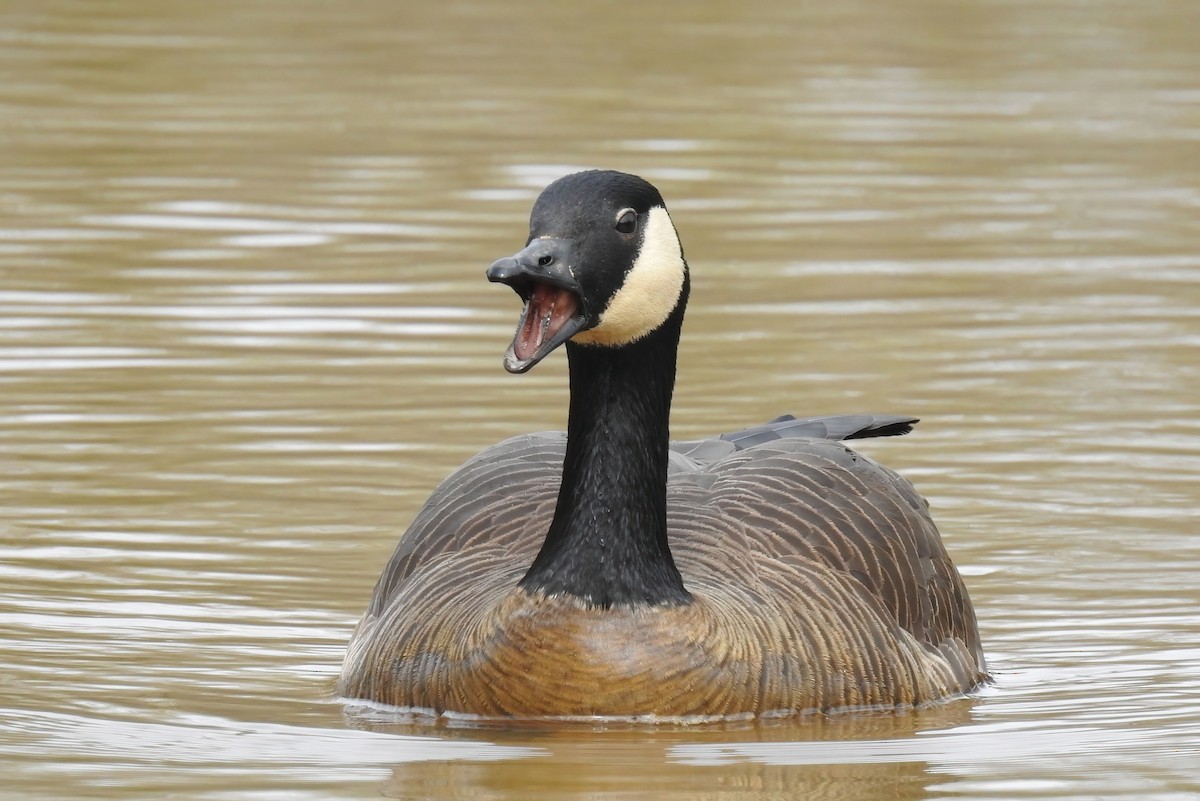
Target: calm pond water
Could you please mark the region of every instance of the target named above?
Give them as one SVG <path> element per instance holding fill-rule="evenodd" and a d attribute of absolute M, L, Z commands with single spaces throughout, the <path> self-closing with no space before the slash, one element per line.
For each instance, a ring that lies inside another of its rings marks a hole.
<path fill-rule="evenodd" d="M 18 799 L 788 799 L 1184 799 L 1200 792 L 1200 5 L 1191 1 L 798 3 L 466 3 L 7 0 L 0 13 L 0 797 Z M 483 268 L 522 244 L 530 201 L 550 179 L 585 165 L 634 170 L 660 185 L 682 234 L 696 280 L 682 352 L 673 432 L 685 437 L 728 430 L 782 413 L 890 411 L 924 418 L 914 435 L 862 448 L 912 478 L 927 496 L 975 601 L 996 683 L 976 698 L 902 716 L 848 716 L 699 727 L 426 724 L 342 705 L 331 690 L 348 634 L 397 538 L 435 483 L 470 454 L 512 433 L 563 426 L 567 388 L 561 354 L 521 378 L 500 369 L 518 309 L 510 291 L 485 284 Z"/>

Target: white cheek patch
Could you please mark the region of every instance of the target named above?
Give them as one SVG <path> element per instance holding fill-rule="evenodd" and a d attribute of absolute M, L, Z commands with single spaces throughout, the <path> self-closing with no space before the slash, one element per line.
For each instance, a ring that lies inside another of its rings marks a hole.
<path fill-rule="evenodd" d="M 572 339 L 577 343 L 616 346 L 628 344 L 642 338 L 662 325 L 678 303 L 684 284 L 685 266 L 677 233 L 665 208 L 656 205 L 647 212 L 642 246 L 622 285 L 610 300 L 594 328 L 577 334 Z"/>

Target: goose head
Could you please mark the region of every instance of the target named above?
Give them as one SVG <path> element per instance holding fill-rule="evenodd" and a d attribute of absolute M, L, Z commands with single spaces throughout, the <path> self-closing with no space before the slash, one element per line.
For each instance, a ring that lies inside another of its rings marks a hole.
<path fill-rule="evenodd" d="M 618 348 L 640 340 L 656 331 L 687 302 L 688 274 L 678 236 L 657 188 L 639 177 L 616 171 L 579 172 L 556 180 L 541 193 L 531 212 L 529 237 L 523 250 L 494 262 L 487 271 L 488 280 L 511 286 L 525 304 L 504 362 L 507 371 L 523 374 L 564 342 L 593 347 Z"/>

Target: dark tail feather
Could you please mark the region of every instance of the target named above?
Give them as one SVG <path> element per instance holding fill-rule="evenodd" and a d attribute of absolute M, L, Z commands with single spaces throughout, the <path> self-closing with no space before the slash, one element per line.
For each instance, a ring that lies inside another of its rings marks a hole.
<path fill-rule="evenodd" d="M 911 417 L 860 414 L 850 415 L 802 418 L 798 419 L 790 415 L 784 415 L 763 425 L 751 427 L 740 431 L 721 435 L 721 439 L 732 442 L 738 450 L 774 440 L 795 437 L 802 437 L 837 441 L 889 436 L 897 436 L 909 433 L 920 419 Z"/>

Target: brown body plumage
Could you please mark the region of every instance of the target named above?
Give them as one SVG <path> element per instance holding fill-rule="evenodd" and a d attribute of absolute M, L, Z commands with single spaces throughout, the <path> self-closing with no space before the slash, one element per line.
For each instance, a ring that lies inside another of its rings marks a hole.
<path fill-rule="evenodd" d="M 522 372 L 580 328 L 605 345 L 568 343 L 572 389 L 569 433 L 529 435 L 506 441 L 477 455 L 438 487 L 401 540 L 350 643 L 339 687 L 341 694 L 400 706 L 492 716 L 721 716 L 854 708 L 904 708 L 964 693 L 987 678 L 972 605 L 920 496 L 907 481 L 832 439 L 907 432 L 912 420 L 805 435 L 804 420 L 756 430 L 753 436 L 678 445 L 668 452 L 667 428 L 677 343 L 688 289 L 686 266 L 656 190 L 617 173 L 588 173 L 559 181 L 538 202 L 526 251 L 494 265 L 488 276 L 516 286 L 527 306 L 508 358 L 509 369 Z M 624 237 L 604 252 L 581 255 L 556 242 L 578 240 L 583 203 L 562 204 L 560 195 L 588 190 L 599 181 L 604 191 L 597 215 Z M 626 285 L 653 286 L 643 274 L 674 267 L 683 272 L 659 312 L 624 299 L 620 329 L 604 321 Z M 646 231 L 628 236 L 629 212 L 651 218 Z M 638 312 L 653 320 L 646 330 L 626 336 Z M 607 264 L 598 279 L 582 267 Z M 622 263 L 623 241 L 638 249 Z M 590 299 L 601 286 L 607 306 Z M 643 253 L 657 254 L 648 269 Z"/>
<path fill-rule="evenodd" d="M 677 457 L 667 488 L 671 550 L 695 602 L 681 606 L 600 608 L 568 595 L 551 597 L 516 586 L 543 542 L 558 492 L 565 439 L 560 435 L 534 435 L 511 440 L 481 453 L 438 488 L 389 564 L 347 657 L 341 692 L 396 705 L 497 716 L 618 715 L 688 716 L 914 705 L 965 692 L 985 678 L 973 609 L 921 499 L 904 479 L 836 442 L 792 438 L 733 452 L 709 465 Z"/>

